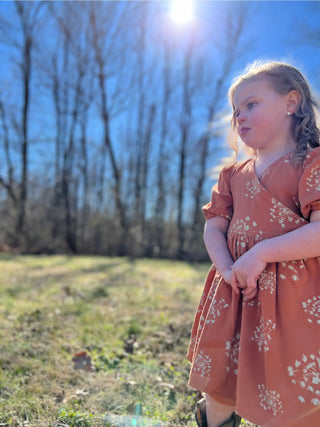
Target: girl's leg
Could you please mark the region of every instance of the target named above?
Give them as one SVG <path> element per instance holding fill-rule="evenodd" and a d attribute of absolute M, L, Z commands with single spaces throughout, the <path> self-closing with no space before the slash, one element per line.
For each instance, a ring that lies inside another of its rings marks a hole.
<path fill-rule="evenodd" d="M 206 409 L 207 421 L 208 427 L 218 427 L 230 418 L 235 409 L 234 407 L 226 405 L 219 403 L 213 399 L 206 393 L 205 399 L 206 397 Z"/>

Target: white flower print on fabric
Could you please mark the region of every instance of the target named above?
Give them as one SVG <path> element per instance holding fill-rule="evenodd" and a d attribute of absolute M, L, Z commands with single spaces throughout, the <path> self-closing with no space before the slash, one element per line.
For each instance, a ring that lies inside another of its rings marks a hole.
<path fill-rule="evenodd" d="M 230 230 L 232 232 L 234 232 L 240 235 L 246 235 L 250 228 L 250 217 L 246 216 L 245 220 L 241 219 L 239 219 L 235 222 L 233 224 Z M 256 226 L 255 222 L 254 224 L 253 222 L 254 226 Z"/>
<path fill-rule="evenodd" d="M 292 366 L 288 366 L 288 374 L 291 378 L 291 382 L 299 386 L 303 389 L 304 395 L 299 395 L 298 398 L 299 401 L 305 403 L 307 398 L 314 405 L 320 405 L 320 351 L 318 351 L 318 354 L 302 355 L 301 359 L 297 359 Z"/>
<path fill-rule="evenodd" d="M 235 221 L 230 229 L 230 231 L 235 233 L 239 235 L 242 235 L 247 236 L 250 231 L 254 230 L 254 232 L 257 232 L 257 235 L 262 234 L 262 231 L 258 231 L 256 227 L 257 227 L 257 223 L 254 221 L 248 216 L 246 216 L 245 219 L 237 219 L 237 221 Z M 253 234 L 255 233 L 251 233 L 249 234 Z"/>
<path fill-rule="evenodd" d="M 201 298 L 197 312 L 198 310 L 198 314 L 200 311 L 201 313 L 204 307 L 205 303 L 205 302 L 207 298 L 206 294 L 203 293 L 201 297 Z"/>
<path fill-rule="evenodd" d="M 254 334 L 251 338 L 251 340 L 256 342 L 258 346 L 259 352 L 261 352 L 263 348 L 266 353 L 269 349 L 269 344 L 271 340 L 271 335 L 276 326 L 274 322 L 270 319 L 268 319 L 265 323 L 262 317 L 259 326 L 257 326 L 254 332 Z"/>
<path fill-rule="evenodd" d="M 208 294 L 204 294 L 202 295 L 198 310 L 198 313 L 202 313 L 204 307 L 207 300 L 212 300 L 214 296 L 216 289 L 220 281 L 221 276 L 217 273 L 215 278 L 209 291 Z M 204 324 L 205 318 L 203 315 L 201 315 L 198 328 L 200 330 L 202 330 Z"/>
<path fill-rule="evenodd" d="M 245 219 L 238 219 L 233 223 L 228 232 L 232 234 L 232 233 L 237 234 L 238 240 L 236 244 L 237 252 L 237 256 L 241 256 L 245 250 L 247 246 L 248 241 L 247 240 L 247 236 L 250 235 L 254 236 L 257 242 L 263 240 L 263 232 L 257 228 L 258 224 L 248 216 L 246 216 Z"/>
<path fill-rule="evenodd" d="M 198 309 L 198 313 L 202 311 L 205 305 L 205 302 L 208 300 L 206 299 L 212 300 L 215 293 L 217 287 L 220 281 L 221 277 L 217 272 L 208 293 L 204 293 L 202 294 Z"/>
<path fill-rule="evenodd" d="M 192 354 L 193 353 L 197 345 L 198 345 L 199 339 L 195 337 L 192 337 L 191 341 L 190 342 L 189 350 Z"/>
<path fill-rule="evenodd" d="M 309 317 L 310 316 L 307 320 L 311 323 L 316 322 L 314 323 L 320 324 L 320 296 L 314 296 L 301 304 L 306 314 L 307 313 Z"/>
<path fill-rule="evenodd" d="M 264 384 L 260 384 L 262 385 L 258 385 L 260 402 L 260 406 L 265 410 L 267 411 L 271 411 L 274 416 L 278 415 L 278 414 L 283 412 L 283 404 L 281 400 L 280 399 L 280 394 L 274 390 L 268 390 Z"/>
<path fill-rule="evenodd" d="M 283 273 L 282 272 L 279 276 L 280 279 L 285 280 L 289 278 L 294 281 L 298 281 L 299 279 L 299 269 L 300 271 L 306 268 L 303 260 L 295 260 L 293 261 L 285 262 L 281 262 L 281 266 L 285 268 L 288 272 L 288 276 Z"/>
<path fill-rule="evenodd" d="M 265 169 L 261 175 L 259 179 L 260 183 L 266 176 L 270 175 L 271 171 L 269 167 Z"/>
<path fill-rule="evenodd" d="M 252 199 L 258 194 L 260 193 L 261 189 L 260 182 L 255 179 L 250 181 L 249 180 L 246 184 L 245 189 L 245 194 L 244 192 L 245 197 L 248 197 Z"/>
<path fill-rule="evenodd" d="M 292 215 L 293 211 L 282 204 L 282 203 L 274 198 L 271 199 L 272 206 L 270 209 L 271 222 L 275 222 L 281 225 L 282 229 L 286 227 L 286 223 L 289 222 L 297 224 L 304 222 L 303 218 L 297 218 L 296 216 Z"/>
<path fill-rule="evenodd" d="M 214 300 L 210 308 L 207 318 L 206 322 L 207 324 L 211 323 L 211 324 L 215 323 L 216 319 L 216 318 L 220 316 L 222 311 L 228 307 L 230 307 L 229 306 L 228 302 L 227 304 L 224 298 L 219 299 L 221 300 Z"/>
<path fill-rule="evenodd" d="M 226 355 L 234 366 L 233 371 L 233 372 L 236 376 L 238 373 L 237 366 L 238 368 L 238 360 L 240 345 L 240 333 L 237 333 L 232 339 L 231 341 L 227 341 L 225 349 L 226 349 Z M 229 373 L 230 371 L 230 366 L 227 366 L 226 369 Z"/>
<path fill-rule="evenodd" d="M 197 356 L 193 364 L 193 371 L 196 372 L 200 373 L 201 377 L 205 376 L 209 376 L 212 369 L 212 360 L 210 356 L 200 351 L 197 355 Z"/>
<path fill-rule="evenodd" d="M 259 290 L 265 291 L 263 290 L 269 291 L 271 295 L 275 292 L 276 286 L 276 273 L 273 271 L 268 271 L 264 270 L 260 276 L 259 283 Z"/>
<path fill-rule="evenodd" d="M 247 243 L 247 238 L 243 235 L 239 237 L 236 243 L 236 256 L 239 257 L 246 251 Z"/>
<path fill-rule="evenodd" d="M 208 299 L 212 300 L 213 298 L 218 285 L 220 283 L 221 277 L 217 272 L 213 282 L 208 295 Z"/>
<path fill-rule="evenodd" d="M 255 237 L 256 242 L 263 240 L 263 231 L 258 229 L 258 224 L 248 216 L 246 216 L 245 219 L 237 219 L 235 222 L 234 221 L 229 229 L 228 233 L 233 234 L 233 233 L 237 235 L 236 249 L 237 257 L 240 257 L 245 251 L 247 247 L 248 241 L 247 237 L 250 235 Z"/>
<path fill-rule="evenodd" d="M 320 191 L 320 167 L 319 165 L 311 169 L 309 177 L 306 180 L 307 191 L 309 191 L 313 190 Z"/>
<path fill-rule="evenodd" d="M 251 299 L 244 297 L 243 300 L 243 306 L 254 307 L 259 307 L 261 305 L 261 301 L 256 297 Z"/>

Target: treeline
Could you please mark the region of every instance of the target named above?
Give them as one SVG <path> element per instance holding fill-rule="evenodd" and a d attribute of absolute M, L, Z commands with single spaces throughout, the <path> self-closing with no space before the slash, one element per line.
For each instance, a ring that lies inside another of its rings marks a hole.
<path fill-rule="evenodd" d="M 241 3 L 216 3 L 200 2 L 207 16 L 203 21 L 199 18 L 187 28 L 180 28 L 168 19 L 166 2 L 26 2 L 16 1 L 3 6 L 0 25 L 2 69 L 0 100 L 0 144 L 1 156 L 0 179 L 0 247 L 28 253 L 79 253 L 180 258 L 196 260 L 206 259 L 202 241 L 203 220 L 200 206 L 208 199 L 212 181 L 207 172 L 221 160 L 221 134 L 226 93 L 236 61 L 240 55 L 246 11 Z"/>

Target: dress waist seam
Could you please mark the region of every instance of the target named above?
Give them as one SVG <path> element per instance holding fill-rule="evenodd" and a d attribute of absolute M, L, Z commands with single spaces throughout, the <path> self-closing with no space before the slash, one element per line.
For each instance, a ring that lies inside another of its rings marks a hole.
<path fill-rule="evenodd" d="M 275 234 L 265 233 L 262 234 L 258 233 L 249 233 L 251 232 L 245 233 L 241 233 L 233 231 L 228 231 L 227 235 L 230 236 L 236 236 L 240 238 L 243 237 L 253 238 L 256 240 L 263 240 L 267 238 L 269 238 L 276 237 L 280 235 L 285 234 L 285 230 L 283 233 L 273 233 Z"/>

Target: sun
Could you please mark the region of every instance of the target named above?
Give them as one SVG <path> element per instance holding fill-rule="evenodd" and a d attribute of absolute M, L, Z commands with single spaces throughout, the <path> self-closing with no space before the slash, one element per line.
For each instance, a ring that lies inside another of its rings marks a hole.
<path fill-rule="evenodd" d="M 193 17 L 194 17 L 193 12 L 193 4 L 192 0 L 174 0 L 171 2 L 170 15 L 171 18 L 176 24 L 181 25 L 185 25 L 192 21 Z"/>

